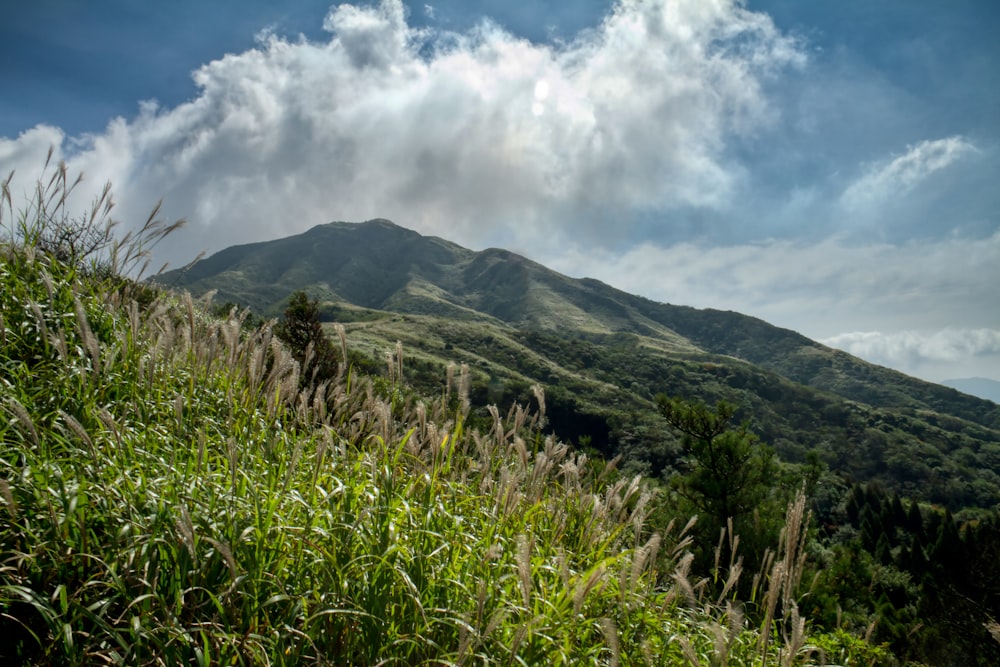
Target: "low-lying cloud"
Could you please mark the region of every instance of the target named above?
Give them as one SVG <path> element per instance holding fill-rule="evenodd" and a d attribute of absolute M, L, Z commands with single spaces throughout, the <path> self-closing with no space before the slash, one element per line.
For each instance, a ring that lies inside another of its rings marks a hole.
<path fill-rule="evenodd" d="M 1000 329 L 954 329 L 950 328 L 928 334 L 915 331 L 904 331 L 885 334 L 877 331 L 843 333 L 823 340 L 824 344 L 844 350 L 867 359 L 882 361 L 888 365 L 895 365 L 920 361 L 953 361 L 969 356 L 984 356 L 1000 354 Z"/>
<path fill-rule="evenodd" d="M 905 331 L 886 333 L 872 331 L 844 333 L 822 340 L 824 344 L 843 350 L 869 361 L 939 381 L 961 377 L 988 375 L 994 373 L 1000 361 L 1000 329 L 969 329 L 948 328 L 933 332 Z"/>

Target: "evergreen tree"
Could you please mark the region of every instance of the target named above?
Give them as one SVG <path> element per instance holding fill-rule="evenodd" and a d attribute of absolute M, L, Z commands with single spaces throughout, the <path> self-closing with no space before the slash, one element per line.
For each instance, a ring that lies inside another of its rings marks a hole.
<path fill-rule="evenodd" d="M 679 491 L 712 519 L 717 526 L 725 526 L 729 518 L 735 519 L 752 511 L 759 506 L 769 494 L 775 478 L 776 466 L 773 450 L 760 442 L 745 423 L 733 429 L 732 422 L 734 406 L 720 401 L 713 410 L 702 403 L 690 403 L 660 395 L 657 406 L 669 425 L 681 434 L 683 450 L 687 458 L 688 473 L 680 480 Z"/>
<path fill-rule="evenodd" d="M 924 537 L 923 518 L 919 506 L 916 500 L 912 500 L 908 511 L 905 524 L 908 532 L 915 537 Z"/>
<path fill-rule="evenodd" d="M 296 359 L 302 366 L 302 382 L 306 383 L 312 380 L 322 380 L 332 378 L 337 374 L 338 368 L 337 352 L 323 330 L 319 315 L 319 309 L 317 300 L 310 300 L 304 291 L 297 291 L 290 296 L 288 306 L 284 312 L 283 319 L 275 326 L 275 333 L 289 348 Z"/>

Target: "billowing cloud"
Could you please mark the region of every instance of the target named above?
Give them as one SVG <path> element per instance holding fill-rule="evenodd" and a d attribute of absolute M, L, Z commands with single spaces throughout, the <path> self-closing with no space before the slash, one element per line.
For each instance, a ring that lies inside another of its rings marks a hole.
<path fill-rule="evenodd" d="M 623 226 L 636 211 L 693 207 L 716 209 L 730 204 L 739 169 L 723 157 L 728 137 L 750 134 L 775 119 L 762 87 L 774 73 L 804 60 L 795 42 L 779 33 L 768 17 L 729 0 L 620 1 L 598 27 L 559 45 L 529 43 L 487 22 L 464 34 L 413 30 L 399 0 L 384 0 L 376 6 L 333 6 L 323 23 L 330 36 L 328 42 L 290 41 L 265 31 L 257 48 L 208 63 L 194 73 L 198 96 L 172 109 L 146 104 L 134 120 L 114 119 L 103 133 L 70 140 L 50 136 L 74 169 L 86 172 L 95 188 L 109 179 L 114 183 L 123 219 L 141 219 L 151 202 L 163 197 L 167 215 L 188 218 L 191 225 L 169 259 L 180 262 L 194 254 L 192 246 L 214 250 L 231 244 L 292 233 L 332 219 L 359 220 L 381 216 L 474 246 L 587 236 L 596 242 L 612 216 Z M 41 151 L 36 130 L 10 142 L 4 150 Z"/>
<path fill-rule="evenodd" d="M 882 203 L 907 194 L 933 174 L 945 168 L 975 150 L 975 146 L 960 136 L 953 136 L 944 139 L 924 141 L 909 148 L 905 154 L 885 162 L 871 166 L 861 178 L 847 187 L 841 198 L 842 203 L 849 209 L 863 208 Z"/>

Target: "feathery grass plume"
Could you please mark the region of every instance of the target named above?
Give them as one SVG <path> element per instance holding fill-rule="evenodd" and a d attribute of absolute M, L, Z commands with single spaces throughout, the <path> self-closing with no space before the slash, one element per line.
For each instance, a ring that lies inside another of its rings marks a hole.
<path fill-rule="evenodd" d="M 174 400 L 174 416 L 178 429 L 182 429 L 184 425 L 184 398 L 182 394 L 177 394 Z"/>
<path fill-rule="evenodd" d="M 517 567 L 521 589 L 522 599 L 525 609 L 530 609 L 533 584 L 532 583 L 532 551 L 534 544 L 534 537 L 530 538 L 523 534 L 517 536 L 517 548 L 516 559 Z"/>
<path fill-rule="evenodd" d="M 396 379 L 400 384 L 403 380 L 403 346 L 401 341 L 397 340 L 395 350 L 395 356 L 397 368 L 396 369 Z"/>
<path fill-rule="evenodd" d="M 448 403 L 450 399 L 451 390 L 454 384 L 455 363 L 449 361 L 446 367 L 445 383 L 444 388 L 444 403 Z"/>
<path fill-rule="evenodd" d="M 234 437 L 230 437 L 227 441 L 227 458 L 229 466 L 231 487 L 231 492 L 234 496 L 237 491 L 237 482 L 238 468 L 239 450 L 237 441 Z"/>
<path fill-rule="evenodd" d="M 44 267 L 40 267 L 38 273 L 39 278 L 42 282 L 47 294 L 49 304 L 54 304 L 56 301 L 54 284 L 53 286 L 52 278 L 49 273 Z"/>
<path fill-rule="evenodd" d="M 661 536 L 655 532 L 643 546 L 635 550 L 632 561 L 630 575 L 627 589 L 629 593 L 629 604 L 638 595 L 639 587 L 642 575 L 655 564 L 657 555 L 661 544 Z"/>
<path fill-rule="evenodd" d="M 24 432 L 26 432 L 30 441 L 35 447 L 39 447 L 40 443 L 39 435 L 34 422 L 29 413 L 21 403 L 14 396 L 8 396 L 7 401 L 8 409 L 12 412 L 16 419 L 21 425 Z"/>
<path fill-rule="evenodd" d="M 487 411 L 492 419 L 492 428 L 491 433 L 496 444 L 497 448 L 502 448 L 506 441 L 506 435 L 499 411 L 498 407 L 494 404 L 490 404 L 486 406 Z"/>
<path fill-rule="evenodd" d="M 783 667 L 792 667 L 795 660 L 805 643 L 805 617 L 800 617 L 797 606 L 793 604 L 789 616 L 789 624 L 791 631 L 785 634 L 785 641 L 784 645 L 779 653 L 780 662 Z"/>
<path fill-rule="evenodd" d="M 687 552 L 679 560 L 671 576 L 674 581 L 677 588 L 687 601 L 690 606 L 694 607 L 697 603 L 697 597 L 693 586 L 690 581 L 690 572 L 694 557 L 694 554 Z"/>
<path fill-rule="evenodd" d="M 348 358 L 348 347 L 345 327 L 339 322 L 334 324 L 334 330 L 339 339 L 341 348 L 341 358 L 343 362 L 345 366 Z"/>
<path fill-rule="evenodd" d="M 546 422 L 545 419 L 546 408 L 544 392 L 544 389 L 541 385 L 535 384 L 531 386 L 531 390 L 538 404 L 537 420 L 533 419 L 534 425 L 539 429 L 544 428 Z"/>
<path fill-rule="evenodd" d="M 983 624 L 994 640 L 1000 643 L 1000 623 L 990 618 L 987 622 Z"/>
<path fill-rule="evenodd" d="M 231 547 L 227 544 L 208 537 L 204 538 L 223 558 L 227 566 L 231 578 L 235 581 L 238 576 L 238 568 Z"/>
<path fill-rule="evenodd" d="M 66 338 L 64 329 L 61 327 L 57 329 L 56 334 L 50 334 L 50 339 L 49 339 L 51 346 L 55 348 L 59 356 L 60 361 L 64 364 L 68 365 L 70 362 L 70 355 L 69 346 Z"/>
<path fill-rule="evenodd" d="M 32 300 L 30 300 L 28 304 L 35 318 L 39 333 L 42 340 L 48 341 L 49 338 L 48 329 L 44 316 L 38 303 Z"/>
<path fill-rule="evenodd" d="M 57 413 L 63 421 L 76 437 L 86 444 L 96 458 L 96 451 L 92 440 L 84 427 L 72 416 L 60 409 Z"/>
<path fill-rule="evenodd" d="M 90 326 L 86 313 L 78 296 L 75 293 L 73 301 L 78 333 L 91 361 L 95 376 L 100 373 L 101 365 L 100 345 Z"/>
<path fill-rule="evenodd" d="M 7 507 L 7 512 L 16 519 L 18 507 L 7 479 L 0 477 L 0 497 L 2 497 Z"/>
<path fill-rule="evenodd" d="M 618 667 L 621 657 L 618 633 L 614 623 L 612 619 L 605 617 L 600 620 L 600 626 L 607 645 L 610 650 L 611 654 L 609 663 L 610 667 Z"/>
<path fill-rule="evenodd" d="M 114 436 L 116 444 L 121 447 L 124 443 L 121 429 L 114 418 L 107 409 L 106 407 L 102 406 L 98 409 L 97 414 L 99 419 L 102 423 Z"/>
<path fill-rule="evenodd" d="M 516 461 L 519 463 L 520 467 L 518 472 L 523 475 L 527 473 L 531 457 L 527 449 L 526 443 L 524 441 L 520 436 L 515 436 L 510 444 L 511 447 L 517 456 Z"/>
<path fill-rule="evenodd" d="M 460 367 L 459 385 L 458 394 L 462 414 L 467 415 L 469 411 L 470 407 L 471 377 L 469 366 L 463 363 Z"/>
<path fill-rule="evenodd" d="M 707 629 L 711 637 L 712 641 L 713 654 L 710 659 L 711 665 L 728 665 L 729 661 L 730 645 L 727 640 L 727 632 L 717 619 L 710 619 L 707 624 Z"/>
<path fill-rule="evenodd" d="M 175 524 L 178 533 L 192 560 L 196 560 L 195 541 L 195 532 L 193 523 L 186 506 L 181 504 L 179 511 L 179 516 L 175 519 Z"/>
<path fill-rule="evenodd" d="M 573 594 L 572 598 L 573 606 L 573 613 L 578 616 L 582 611 L 585 603 L 589 595 L 598 588 L 603 587 L 606 571 L 606 565 L 601 561 L 587 573 L 586 577 L 578 577 L 576 584 L 573 589 Z"/>
<path fill-rule="evenodd" d="M 688 638 L 682 635 L 676 636 L 676 638 L 681 647 L 685 659 L 690 663 L 691 667 L 701 667 L 701 663 L 698 658 L 697 655 Z"/>

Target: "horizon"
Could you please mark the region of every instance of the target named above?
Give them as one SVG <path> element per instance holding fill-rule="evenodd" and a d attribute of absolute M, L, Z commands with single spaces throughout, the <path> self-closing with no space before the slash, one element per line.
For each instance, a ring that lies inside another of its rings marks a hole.
<path fill-rule="evenodd" d="M 990 85 L 1000 65 L 1000 7 L 982 3 L 887 2 L 876 6 L 857 0 L 824 7 L 784 0 L 741 3 L 685 0 L 561 3 L 529 2 L 331 4 L 312 0 L 280 9 L 263 0 L 137 8 L 121 1 L 74 6 L 61 0 L 44 0 L 15 8 L 0 30 L 0 53 L 12 67 L 0 113 L 0 171 L 16 170 L 15 190 L 29 187 L 51 145 L 72 171 L 86 173 L 81 202 L 111 180 L 124 227 L 132 229 L 161 197 L 165 218 L 188 218 L 189 226 L 156 253 L 179 267 L 201 252 L 294 234 L 331 220 L 380 218 L 475 249 L 503 247 L 572 277 L 589 277 L 657 301 L 743 312 L 879 364 L 934 382 L 977 377 L 1000 381 L 1000 192 L 1000 90 Z"/>

